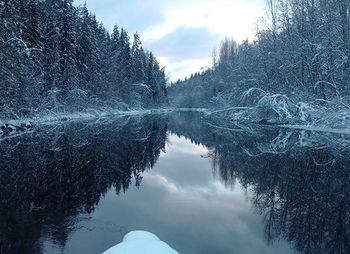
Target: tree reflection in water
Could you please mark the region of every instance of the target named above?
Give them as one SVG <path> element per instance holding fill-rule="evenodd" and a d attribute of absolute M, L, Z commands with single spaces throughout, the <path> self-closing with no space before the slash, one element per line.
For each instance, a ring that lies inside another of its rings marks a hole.
<path fill-rule="evenodd" d="M 136 185 L 140 185 L 143 171 L 153 166 L 165 145 L 166 135 L 166 119 L 148 117 L 140 119 L 126 119 L 122 118 L 112 123 L 99 124 L 97 129 L 96 125 L 71 124 L 54 128 L 39 131 L 31 136 L 17 139 L 10 139 L 0 144 L 0 237 L 0 253 L 41 253 L 40 240 L 41 235 L 51 238 L 55 243 L 63 247 L 66 243 L 69 234 L 75 227 L 78 213 L 92 213 L 101 198 L 112 186 L 117 192 L 126 191 L 134 177 Z"/>
<path fill-rule="evenodd" d="M 260 130 L 253 135 L 240 132 L 213 128 L 207 125 L 199 125 L 199 121 L 192 121 L 190 125 L 183 125 L 187 121 L 184 115 L 178 115 L 176 120 L 171 121 L 170 128 L 179 135 L 184 135 L 191 138 L 193 142 L 202 144 L 212 149 L 209 155 L 212 160 L 215 171 L 227 185 L 231 185 L 238 181 L 252 193 L 252 201 L 257 210 L 265 216 L 266 230 L 266 237 L 268 241 L 283 238 L 291 242 L 297 251 L 301 253 L 350 253 L 350 154 L 348 137 L 340 135 L 333 135 L 277 129 Z"/>

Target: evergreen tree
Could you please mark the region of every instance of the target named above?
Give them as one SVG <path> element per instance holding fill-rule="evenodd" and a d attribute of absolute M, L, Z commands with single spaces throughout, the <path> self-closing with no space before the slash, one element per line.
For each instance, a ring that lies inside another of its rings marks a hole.
<path fill-rule="evenodd" d="M 42 25 L 44 26 L 43 30 L 45 35 L 43 39 L 43 54 L 42 61 L 44 72 L 44 80 L 45 88 L 46 92 L 47 92 L 53 89 L 57 89 L 58 81 L 60 74 L 60 50 L 59 45 L 60 35 L 58 25 L 58 20 L 54 17 L 55 9 L 59 7 L 54 3 L 57 1 L 48 1 L 45 10 L 44 19 L 46 22 Z"/>
<path fill-rule="evenodd" d="M 28 17 L 25 21 L 25 27 L 23 37 L 24 40 L 27 44 L 27 46 L 35 50 L 40 50 L 42 46 L 42 37 L 41 30 L 39 22 L 39 15 L 38 4 L 37 0 L 30 0 L 27 5 L 28 5 Z"/>
<path fill-rule="evenodd" d="M 150 52 L 148 57 L 147 70 L 146 83 L 150 89 L 152 96 L 152 102 L 154 105 L 156 97 L 155 99 L 157 92 L 156 86 L 153 73 L 154 59 L 153 54 L 154 53 Z"/>
<path fill-rule="evenodd" d="M 97 30 L 95 18 L 91 17 L 89 13 L 85 4 L 81 10 L 81 23 L 78 35 L 77 36 L 77 67 L 80 74 L 79 80 L 83 80 L 85 84 L 84 83 L 82 88 L 95 92 L 96 91 L 95 87 L 97 79 L 97 74 L 99 71 L 98 67 L 99 63 L 99 53 L 97 47 L 97 33 L 93 31 Z"/>
<path fill-rule="evenodd" d="M 60 29 L 60 38 L 59 43 L 60 43 L 59 47 L 60 51 L 60 72 L 61 78 L 60 85 L 60 89 L 62 89 L 62 95 L 64 100 L 67 99 L 68 94 L 69 90 L 73 87 L 75 71 L 76 61 L 75 57 L 76 51 L 76 44 L 74 26 L 74 18 L 73 13 L 72 0 L 64 0 L 63 4 L 62 15 L 62 25 Z"/>
<path fill-rule="evenodd" d="M 23 2 L 19 0 L 3 0 L 0 4 L 1 5 L 0 18 L 0 75 L 1 76 L 0 83 L 0 103 L 1 111 L 7 116 L 10 114 L 21 114 L 20 104 L 24 93 L 29 82 L 28 79 L 28 68 L 30 53 L 30 51 L 22 37 L 24 23 Z"/>
<path fill-rule="evenodd" d="M 137 33 L 134 35 L 134 39 L 131 52 L 132 56 L 133 63 L 132 76 L 133 83 L 143 83 L 145 80 L 145 72 L 144 74 L 145 66 L 144 57 L 145 53 L 142 47 L 142 46 L 139 35 Z"/>
<path fill-rule="evenodd" d="M 132 61 L 131 54 L 129 37 L 124 29 L 121 29 L 119 41 L 120 51 L 117 59 L 119 66 L 119 77 L 121 81 L 120 85 L 122 86 L 120 87 L 121 93 L 121 97 L 125 100 L 129 99 L 130 89 L 129 85 L 132 83 Z"/>

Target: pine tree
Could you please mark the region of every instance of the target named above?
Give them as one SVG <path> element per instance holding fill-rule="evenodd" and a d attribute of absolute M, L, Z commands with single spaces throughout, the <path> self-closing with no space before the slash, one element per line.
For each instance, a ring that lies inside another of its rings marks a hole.
<path fill-rule="evenodd" d="M 68 95 L 69 90 L 73 87 L 76 61 L 75 60 L 76 49 L 75 42 L 75 33 L 73 24 L 74 22 L 72 0 L 64 0 L 63 4 L 62 17 L 62 25 L 60 29 L 60 39 L 59 43 L 60 43 L 59 47 L 60 51 L 60 74 L 61 76 L 60 89 L 62 89 L 62 94 L 63 100 L 66 100 Z"/>
<path fill-rule="evenodd" d="M 22 33 L 24 25 L 23 18 L 24 18 L 23 7 L 23 2 L 19 0 L 3 0 L 0 4 L 2 6 L 0 10 L 0 34 L 1 32 L 0 41 L 0 107 L 1 112 L 5 114 L 21 114 L 19 106 L 23 98 L 23 94 L 26 90 L 24 86 L 28 84 L 28 69 L 30 52 L 25 42 L 22 38 Z"/>
<path fill-rule="evenodd" d="M 102 23 L 98 25 L 97 37 L 97 41 L 99 52 L 99 66 L 100 74 L 98 90 L 96 93 L 98 95 L 103 99 L 109 98 L 109 97 L 113 96 L 111 81 L 113 75 L 111 71 L 111 57 L 112 53 L 111 46 L 112 45 L 111 41 L 111 37 L 108 32 L 104 27 Z"/>
<path fill-rule="evenodd" d="M 95 91 L 94 85 L 97 79 L 99 55 L 97 48 L 96 38 L 97 32 L 93 30 L 98 28 L 94 27 L 96 20 L 92 17 L 90 15 L 85 4 L 81 10 L 81 23 L 78 36 L 77 37 L 77 65 L 80 75 L 79 79 L 84 81 L 85 87 L 82 87 L 86 90 Z"/>
<path fill-rule="evenodd" d="M 38 0 L 30 0 L 27 4 L 27 11 L 24 18 L 24 28 L 22 37 L 26 44 L 30 53 L 30 60 L 29 67 L 27 75 L 31 82 L 27 84 L 24 89 L 24 101 L 31 107 L 37 107 L 41 100 L 44 94 L 43 77 L 44 72 L 43 65 L 43 38 L 41 30 L 40 21 L 39 4 Z"/>
<path fill-rule="evenodd" d="M 28 3 L 28 17 L 25 21 L 25 26 L 23 38 L 29 47 L 36 50 L 40 50 L 42 46 L 42 40 L 41 29 L 39 25 L 39 21 L 38 4 L 37 0 L 30 0 Z"/>
<path fill-rule="evenodd" d="M 120 40 L 120 32 L 118 26 L 114 26 L 113 32 L 111 36 L 110 37 L 109 54 L 107 60 L 107 76 L 106 78 L 109 85 L 109 91 L 108 91 L 110 95 L 113 95 L 113 97 L 120 96 L 119 89 L 122 79 L 120 75 L 120 65 L 119 58 L 121 53 Z"/>
<path fill-rule="evenodd" d="M 145 54 L 142 47 L 140 39 L 138 34 L 136 33 L 134 36 L 134 40 L 131 51 L 133 64 L 132 67 L 132 77 L 133 83 L 142 83 L 145 81 L 145 77 L 144 68 L 145 70 L 144 61 L 144 56 Z"/>
<path fill-rule="evenodd" d="M 119 77 L 121 80 L 121 85 L 120 89 L 121 91 L 121 95 L 124 100 L 128 100 L 131 88 L 130 85 L 132 82 L 132 61 L 131 54 L 129 37 L 124 29 L 121 29 L 120 38 L 119 37 L 120 52 L 117 59 L 119 66 Z"/>
<path fill-rule="evenodd" d="M 147 68 L 147 71 L 146 82 L 151 91 L 152 97 L 151 105 L 153 106 L 156 102 L 156 98 L 158 91 L 157 92 L 156 81 L 154 75 L 154 66 L 155 60 L 152 52 L 149 53 Z"/>
<path fill-rule="evenodd" d="M 44 26 L 43 30 L 45 35 L 43 39 L 43 56 L 42 61 L 44 72 L 45 72 L 44 77 L 45 91 L 47 92 L 53 89 L 56 89 L 58 84 L 57 82 L 59 78 L 60 72 L 60 50 L 59 45 L 60 35 L 58 27 L 58 20 L 54 17 L 55 9 L 59 7 L 52 2 L 47 2 L 48 4 L 45 11 L 45 18 L 46 22 L 42 25 Z"/>

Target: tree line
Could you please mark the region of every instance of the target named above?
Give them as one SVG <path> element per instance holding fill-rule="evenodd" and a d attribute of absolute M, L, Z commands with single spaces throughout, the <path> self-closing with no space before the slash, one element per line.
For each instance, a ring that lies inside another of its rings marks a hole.
<path fill-rule="evenodd" d="M 334 102 L 345 105 L 349 105 L 348 100 L 349 93 L 348 82 L 350 75 L 350 45 L 349 41 L 350 29 L 350 0 L 266 0 L 268 15 L 263 29 L 259 29 L 253 42 L 245 41 L 239 44 L 229 38 L 223 41 L 217 54 L 215 51 L 213 58 L 213 67 L 202 72 L 194 74 L 190 78 L 173 83 L 169 91 L 169 95 L 173 104 L 183 106 L 199 107 L 208 106 L 208 100 L 214 106 L 240 105 L 252 103 L 254 100 L 247 100 L 242 97 L 245 91 L 255 87 L 254 92 L 263 93 L 283 94 L 297 101 L 309 101 L 315 99 L 319 102 L 325 103 Z"/>
<path fill-rule="evenodd" d="M 88 11 L 86 5 L 75 7 L 72 0 L 0 0 L 0 114 L 5 117 L 26 116 L 48 110 L 80 110 L 92 105 L 125 108 L 135 107 L 139 108 L 160 106 L 166 102 L 166 81 L 164 68 L 161 68 L 157 60 L 151 52 L 144 50 L 138 34 L 134 35 L 132 45 L 128 34 L 125 29 L 115 26 L 113 32 L 109 33 L 103 25 L 97 21 L 95 16 Z"/>

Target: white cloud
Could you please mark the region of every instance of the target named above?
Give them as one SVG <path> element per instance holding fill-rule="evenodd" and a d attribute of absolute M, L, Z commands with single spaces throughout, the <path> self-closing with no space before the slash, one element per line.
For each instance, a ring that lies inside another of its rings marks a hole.
<path fill-rule="evenodd" d="M 144 42 L 149 45 L 156 44 L 155 41 L 158 41 L 182 29 L 205 28 L 212 36 L 213 50 L 225 37 L 234 38 L 238 43 L 248 39 L 253 40 L 255 35 L 257 22 L 264 14 L 264 9 L 260 1 L 240 0 L 205 0 L 197 1 L 193 0 L 185 2 L 181 1 L 164 8 L 164 16 L 165 18 L 163 22 L 147 28 L 141 33 L 141 37 Z M 171 55 L 161 55 L 161 48 L 151 48 L 160 59 L 160 63 L 167 67 L 171 81 L 175 81 L 180 78 L 181 79 L 193 73 L 201 70 L 201 68 L 211 66 L 211 51 L 202 52 L 202 56 L 194 59 L 187 59 L 185 55 L 182 60 L 173 60 Z M 190 44 L 194 51 L 199 47 L 201 38 L 189 38 L 178 43 Z"/>
<path fill-rule="evenodd" d="M 220 0 L 214 1 L 204 0 L 199 2 L 189 3 L 183 6 L 173 6 L 165 10 L 166 14 L 165 15 L 166 19 L 163 23 L 150 27 L 141 33 L 142 37 L 144 41 L 153 40 L 158 40 L 168 35 L 182 27 L 192 27 L 190 28 L 206 27 L 211 33 L 231 37 L 240 42 L 248 38 L 251 39 L 254 37 L 254 32 L 258 18 L 263 15 L 263 9 L 259 3 L 243 0 Z"/>
<path fill-rule="evenodd" d="M 212 61 L 210 57 L 199 58 L 193 59 L 185 59 L 181 61 L 171 61 L 168 57 L 162 56 L 158 58 L 159 62 L 161 66 L 166 66 L 166 70 L 169 70 L 168 74 L 171 81 L 176 81 L 185 77 L 192 73 L 198 72 L 211 66 L 211 61 Z M 210 55 L 210 52 L 203 52 L 204 54 L 209 53 Z"/>

